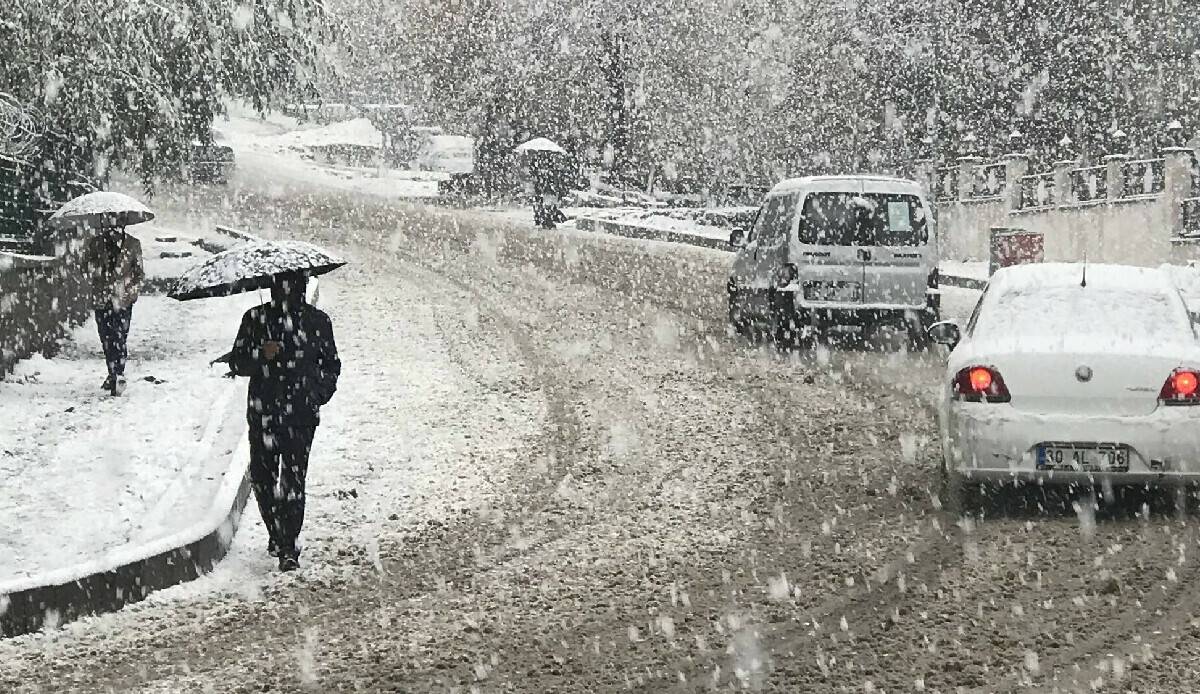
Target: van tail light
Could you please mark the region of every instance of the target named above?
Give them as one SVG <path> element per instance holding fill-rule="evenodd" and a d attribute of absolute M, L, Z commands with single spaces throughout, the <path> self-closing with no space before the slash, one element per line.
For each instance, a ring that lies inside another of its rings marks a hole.
<path fill-rule="evenodd" d="M 930 289 L 938 289 L 940 279 L 939 270 L 935 267 L 928 276 L 927 281 L 927 287 Z"/>
<path fill-rule="evenodd" d="M 797 266 L 793 264 L 790 263 L 779 266 L 774 273 L 774 286 L 778 288 L 782 288 L 791 284 L 797 280 L 799 275 Z"/>
<path fill-rule="evenodd" d="M 1200 404 L 1200 372 L 1188 369 L 1177 369 L 1168 377 L 1161 390 L 1159 396 L 1159 403 L 1165 405 L 1195 405 Z"/>
<path fill-rule="evenodd" d="M 956 375 L 952 384 L 953 396 L 955 400 L 970 402 L 1007 403 L 1011 400 L 1009 392 L 999 372 L 995 368 L 986 366 L 972 366 L 960 370 Z"/>

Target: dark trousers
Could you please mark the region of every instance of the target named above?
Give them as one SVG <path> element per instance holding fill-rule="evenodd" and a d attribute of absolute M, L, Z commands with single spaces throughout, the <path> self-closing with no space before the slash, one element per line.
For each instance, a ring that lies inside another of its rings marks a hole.
<path fill-rule="evenodd" d="M 534 224 L 539 227 L 544 224 L 545 214 L 545 206 L 541 195 L 535 195 L 533 199 L 533 208 Z"/>
<path fill-rule="evenodd" d="M 567 220 L 565 216 L 561 211 L 557 201 L 546 201 L 542 195 L 536 195 L 533 202 L 534 208 L 534 219 L 535 225 L 549 229 L 555 228 L 557 224 Z"/>
<path fill-rule="evenodd" d="M 303 524 L 305 504 L 305 482 L 310 451 L 316 427 L 297 427 L 283 426 L 266 428 L 251 424 L 249 434 L 251 484 L 265 525 L 271 538 L 282 554 L 297 553 L 296 542 Z"/>
<path fill-rule="evenodd" d="M 124 375 L 126 362 L 128 357 L 127 340 L 131 322 L 132 306 L 127 308 L 111 307 L 95 309 L 95 317 L 99 336 L 110 376 L 117 376 Z"/>

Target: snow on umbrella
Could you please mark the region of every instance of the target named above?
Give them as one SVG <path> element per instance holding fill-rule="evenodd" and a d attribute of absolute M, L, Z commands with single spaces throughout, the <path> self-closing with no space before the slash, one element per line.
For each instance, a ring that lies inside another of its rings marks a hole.
<path fill-rule="evenodd" d="M 561 154 L 566 154 L 566 151 L 556 143 L 544 137 L 539 137 L 524 143 L 515 148 L 517 152 L 549 152 Z"/>
<path fill-rule="evenodd" d="M 180 301 L 203 298 L 223 296 L 271 287 L 276 275 L 298 273 L 311 277 L 324 274 L 344 265 L 345 261 L 312 244 L 298 241 L 265 241 L 238 247 L 215 255 L 184 273 L 176 283 L 169 296 Z"/>
<path fill-rule="evenodd" d="M 133 197 L 120 193 L 108 191 L 100 191 L 86 194 L 73 199 L 65 204 L 51 216 L 49 223 L 57 228 L 81 227 L 90 228 L 123 227 L 148 221 L 154 218 L 155 214 L 145 205 Z"/>

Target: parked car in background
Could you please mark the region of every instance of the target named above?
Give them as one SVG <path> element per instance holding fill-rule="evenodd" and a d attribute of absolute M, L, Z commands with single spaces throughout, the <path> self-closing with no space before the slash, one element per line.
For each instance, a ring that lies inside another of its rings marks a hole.
<path fill-rule="evenodd" d="M 727 286 L 730 325 L 739 332 L 763 335 L 782 345 L 807 342 L 834 330 L 850 329 L 867 336 L 887 327 L 908 338 L 915 348 L 927 345 L 927 328 L 938 320 L 940 305 L 933 224 L 920 185 L 913 181 L 875 176 L 823 176 L 789 180 L 778 184 L 768 193 L 748 230 L 735 229 L 729 240 L 738 253 Z"/>
<path fill-rule="evenodd" d="M 1072 263 L 1023 265 L 1000 269 L 992 278 L 965 328 L 944 322 L 931 327 L 932 340 L 952 347 L 943 383 L 940 417 L 947 500 L 970 509 L 981 483 L 1024 483 L 1095 486 L 1123 484 L 1178 485 L 1200 482 L 1200 348 L 1187 307 L 1167 271 L 1161 269 Z"/>
<path fill-rule="evenodd" d="M 205 183 L 226 184 L 231 176 L 235 166 L 235 156 L 232 148 L 220 142 L 221 136 L 214 129 L 212 143 L 205 144 L 199 140 L 193 140 L 191 158 L 187 166 L 187 178 L 194 183 Z"/>
<path fill-rule="evenodd" d="M 475 167 L 474 154 L 475 141 L 473 137 L 438 134 L 431 134 L 420 138 L 410 167 L 416 170 L 440 172 L 447 174 L 468 174 L 473 172 Z"/>
<path fill-rule="evenodd" d="M 731 230 L 736 229 L 749 229 L 753 224 L 758 208 L 754 207 L 726 207 L 722 208 L 711 208 L 703 210 L 700 220 L 705 225 L 718 227 Z"/>

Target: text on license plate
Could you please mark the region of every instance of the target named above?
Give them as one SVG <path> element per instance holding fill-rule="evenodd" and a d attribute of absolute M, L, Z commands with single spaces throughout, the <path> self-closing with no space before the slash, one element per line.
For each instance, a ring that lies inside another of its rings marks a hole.
<path fill-rule="evenodd" d="M 1129 449 L 1123 446 L 1083 446 L 1061 445 L 1042 445 L 1037 447 L 1037 468 L 1049 470 L 1053 469 L 1087 471 L 1128 471 L 1130 454 Z"/>
<path fill-rule="evenodd" d="M 861 284 L 856 282 L 840 281 L 812 281 L 804 283 L 804 298 L 810 301 L 833 302 L 860 302 L 861 290 Z"/>

